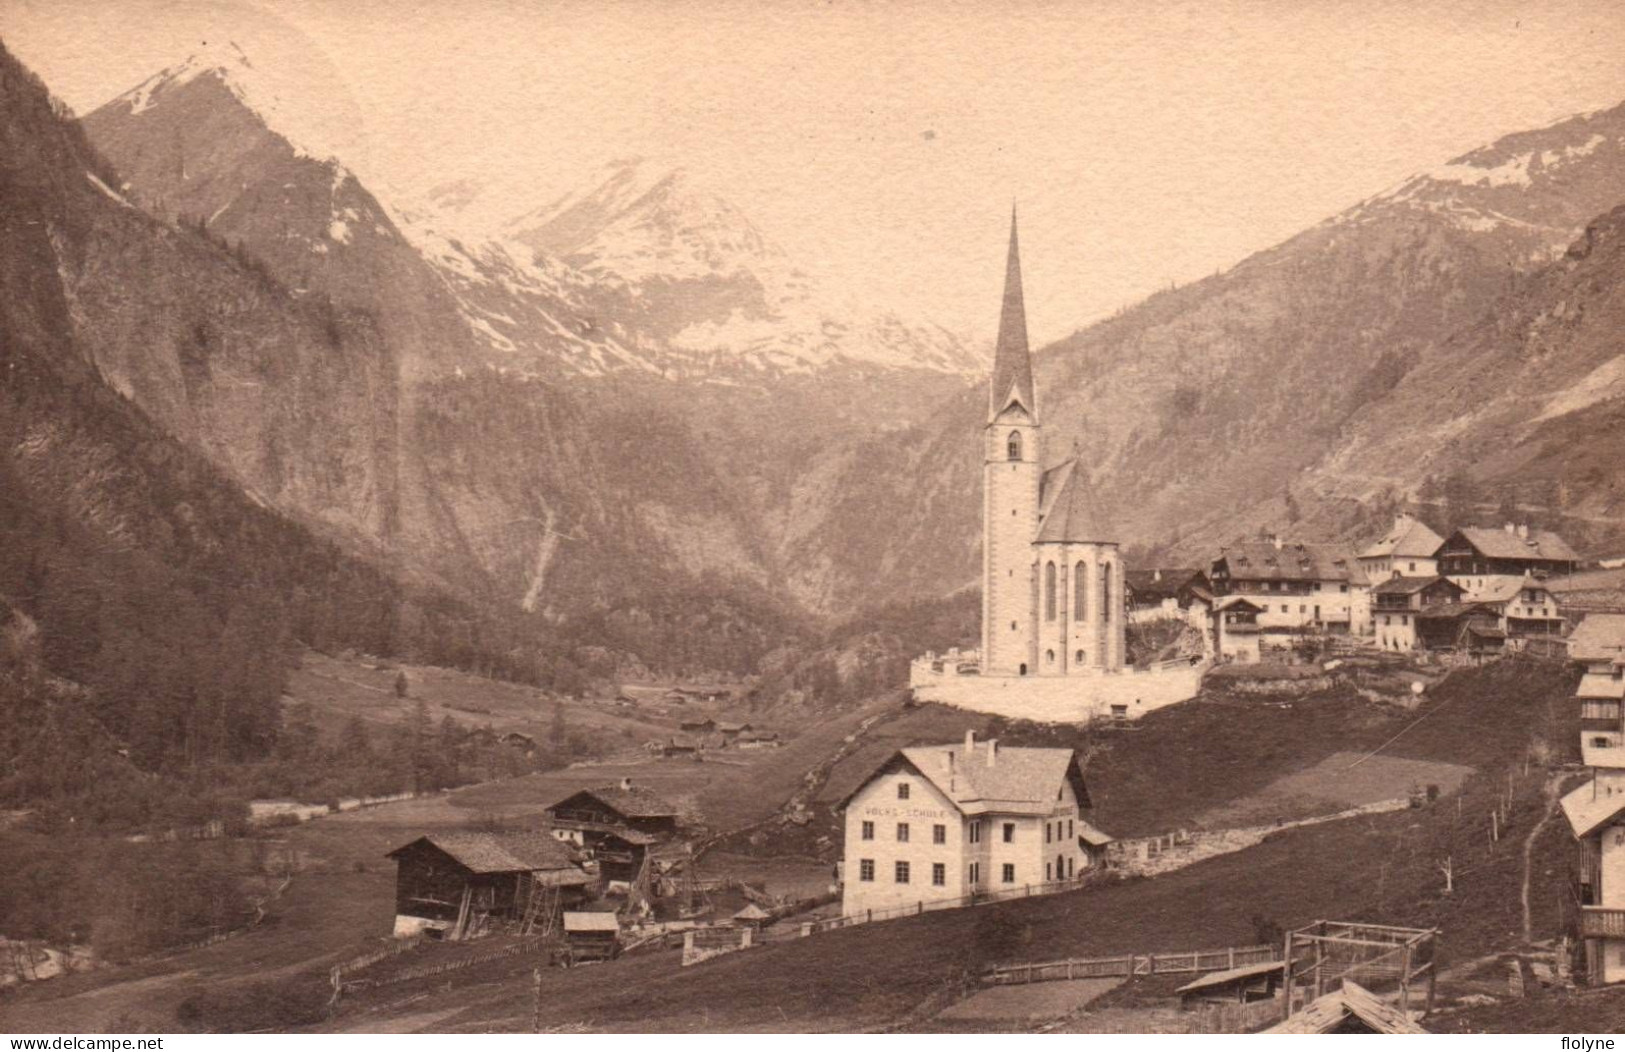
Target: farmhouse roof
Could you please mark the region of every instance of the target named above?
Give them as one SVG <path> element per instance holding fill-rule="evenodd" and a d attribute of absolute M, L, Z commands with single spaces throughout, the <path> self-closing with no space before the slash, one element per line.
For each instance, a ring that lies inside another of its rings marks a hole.
<path fill-rule="evenodd" d="M 1189 568 L 1171 569 L 1145 569 L 1124 571 L 1125 586 L 1136 596 L 1145 599 L 1159 599 L 1175 598 L 1183 587 L 1201 576 L 1201 571 Z"/>
<path fill-rule="evenodd" d="M 620 926 L 614 913 L 602 911 L 565 911 L 562 915 L 563 927 L 566 932 L 619 932 Z"/>
<path fill-rule="evenodd" d="M 1476 601 L 1496 603 L 1508 601 L 1518 596 L 1521 591 L 1527 589 L 1545 590 L 1543 583 L 1526 574 L 1522 577 L 1504 576 L 1492 577 L 1486 581 L 1485 586 L 1476 596 Z"/>
<path fill-rule="evenodd" d="M 478 832 L 445 832 L 425 835 L 388 853 L 387 857 L 397 857 L 419 843 L 431 845 L 474 873 L 534 872 L 554 870 L 573 871 L 581 876 L 581 882 L 586 883 L 591 879 L 574 864 L 571 849 L 547 834 L 529 833 L 501 834 Z"/>
<path fill-rule="evenodd" d="M 1569 545 L 1555 532 L 1543 530 L 1531 530 L 1526 537 L 1506 528 L 1462 527 L 1452 536 L 1459 536 L 1468 542 L 1474 549 L 1487 558 L 1576 562 L 1580 558 Z"/>
<path fill-rule="evenodd" d="M 1385 1003 L 1359 985 L 1345 979 L 1340 988 L 1312 1001 L 1298 1012 L 1263 1032 L 1283 1034 L 1323 1034 L 1333 1032 L 1352 1019 L 1357 1020 L 1372 1031 L 1384 1034 L 1424 1034 L 1428 1032 L 1395 1007 Z"/>
<path fill-rule="evenodd" d="M 1568 637 L 1568 653 L 1571 658 L 1584 661 L 1598 661 L 1615 659 L 1625 656 L 1625 615 L 1592 613 L 1587 615 Z"/>
<path fill-rule="evenodd" d="M 1002 747 L 996 741 L 974 742 L 968 753 L 963 744 L 908 747 L 886 759 L 839 804 L 842 809 L 875 776 L 900 760 L 916 770 L 965 815 L 993 813 L 1049 815 L 1062 782 L 1070 780 L 1081 807 L 1091 806 L 1075 750 L 1059 748 Z M 990 750 L 994 756 L 991 766 L 988 761 Z"/>
<path fill-rule="evenodd" d="M 677 808 L 647 788 L 635 785 L 630 787 L 610 786 L 581 790 L 556 802 L 551 807 L 555 808 L 577 796 L 589 796 L 622 816 L 639 818 L 652 817 L 676 817 L 679 813 Z"/>
<path fill-rule="evenodd" d="M 1111 532 L 1105 527 L 1087 481 L 1083 476 L 1075 457 L 1045 472 L 1040 483 L 1040 525 L 1035 540 L 1040 543 L 1093 542 L 1111 542 Z"/>
<path fill-rule="evenodd" d="M 716 724 L 716 729 L 725 733 L 740 733 L 751 729 L 751 724 L 744 722 L 723 721 Z"/>
<path fill-rule="evenodd" d="M 1229 595 L 1218 599 L 1213 607 L 1216 612 L 1245 607 L 1256 612 L 1263 612 L 1263 607 L 1243 596 L 1237 595 Z"/>
<path fill-rule="evenodd" d="M 1224 561 L 1232 579 L 1244 580 L 1297 581 L 1339 581 L 1364 585 L 1368 580 L 1348 549 L 1340 545 L 1309 543 L 1262 541 L 1249 541 L 1222 548 L 1216 564 Z"/>
<path fill-rule="evenodd" d="M 1176 993 L 1185 993 L 1220 985 L 1238 980 L 1260 975 L 1265 975 L 1283 970 L 1285 962 L 1277 960 L 1262 962 L 1207 974 L 1177 989 Z"/>
<path fill-rule="evenodd" d="M 1600 673 L 1586 673 L 1582 678 L 1576 692 L 1576 697 L 1582 699 L 1602 699 L 1625 700 L 1625 679 L 1615 679 L 1611 675 Z"/>
<path fill-rule="evenodd" d="M 1378 595 L 1394 594 L 1407 595 L 1418 593 L 1439 582 L 1445 582 L 1460 595 L 1466 590 L 1445 577 L 1437 575 L 1415 577 L 1395 576 L 1385 581 L 1373 588 L 1373 594 Z"/>
<path fill-rule="evenodd" d="M 1588 741 L 1582 741 L 1582 761 L 1585 766 L 1615 769 L 1625 769 L 1625 746 L 1617 745 L 1609 745 L 1603 746 L 1593 745 Z"/>
<path fill-rule="evenodd" d="M 1572 790 L 1561 799 L 1561 806 L 1576 838 L 1584 838 L 1606 825 L 1625 810 L 1625 788 L 1599 782 L 1594 779 Z"/>
<path fill-rule="evenodd" d="M 1086 822 L 1080 819 L 1077 823 L 1079 840 L 1094 848 L 1101 848 L 1113 842 L 1115 838 Z"/>
<path fill-rule="evenodd" d="M 1392 528 L 1383 536 L 1360 552 L 1359 558 L 1409 557 L 1432 558 L 1445 541 L 1422 521 L 1407 515 L 1397 518 Z"/>
<path fill-rule="evenodd" d="M 771 919 L 772 915 L 755 903 L 751 902 L 741 909 L 731 915 L 734 920 L 758 921 Z"/>

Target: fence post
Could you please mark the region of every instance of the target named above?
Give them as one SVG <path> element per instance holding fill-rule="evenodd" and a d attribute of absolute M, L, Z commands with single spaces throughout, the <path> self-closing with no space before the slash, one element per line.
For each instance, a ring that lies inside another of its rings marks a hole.
<path fill-rule="evenodd" d="M 1236 967 L 1235 958 L 1235 949 L 1233 946 L 1228 948 L 1228 967 L 1232 970 Z"/>

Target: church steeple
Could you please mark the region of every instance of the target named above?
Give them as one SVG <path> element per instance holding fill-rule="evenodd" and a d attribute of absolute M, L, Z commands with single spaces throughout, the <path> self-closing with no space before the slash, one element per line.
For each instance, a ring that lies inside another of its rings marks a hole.
<path fill-rule="evenodd" d="M 1015 401 L 1019 402 L 1036 423 L 1037 417 L 1026 326 L 1019 254 L 1016 211 L 1013 205 L 1007 264 L 1000 323 L 995 352 L 990 395 L 990 422 L 995 419 Z"/>

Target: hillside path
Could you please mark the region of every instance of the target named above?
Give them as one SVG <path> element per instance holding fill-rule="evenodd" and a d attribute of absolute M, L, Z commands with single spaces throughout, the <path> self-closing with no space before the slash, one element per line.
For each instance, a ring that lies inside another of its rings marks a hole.
<path fill-rule="evenodd" d="M 1531 875 L 1534 847 L 1543 829 L 1556 813 L 1559 800 L 1559 791 L 1562 779 L 1562 775 L 1550 775 L 1543 785 L 1545 809 L 1541 818 L 1534 825 L 1524 839 L 1523 848 L 1523 870 L 1521 890 L 1522 925 L 1523 939 L 1526 944 L 1533 941 L 1533 925 L 1530 898 Z"/>

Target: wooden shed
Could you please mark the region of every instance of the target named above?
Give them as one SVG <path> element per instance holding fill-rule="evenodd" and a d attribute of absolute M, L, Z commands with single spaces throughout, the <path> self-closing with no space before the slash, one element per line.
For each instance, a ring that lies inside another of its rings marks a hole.
<path fill-rule="evenodd" d="M 477 832 L 449 832 L 424 835 L 388 853 L 397 863 L 395 936 L 401 937 L 424 933 L 448 939 L 470 938 L 503 927 L 524 931 L 547 927 L 562 909 L 585 899 L 595 881 L 576 861 L 575 853 L 566 845 L 541 833 L 500 834 Z"/>
<path fill-rule="evenodd" d="M 608 912 L 564 912 L 562 924 L 566 945 L 566 964 L 573 964 L 583 961 L 608 960 L 618 956 L 620 927 L 616 915 Z"/>
<path fill-rule="evenodd" d="M 1316 999 L 1280 1023 L 1262 1032 L 1268 1034 L 1424 1034 L 1429 1033 L 1397 1007 L 1383 1002 L 1369 991 L 1350 981 L 1343 980 L 1341 987 Z"/>
<path fill-rule="evenodd" d="M 1188 1009 L 1210 1004 L 1244 1004 L 1276 998 L 1284 976 L 1284 961 L 1268 961 L 1208 974 L 1178 989 L 1182 1007 Z"/>

